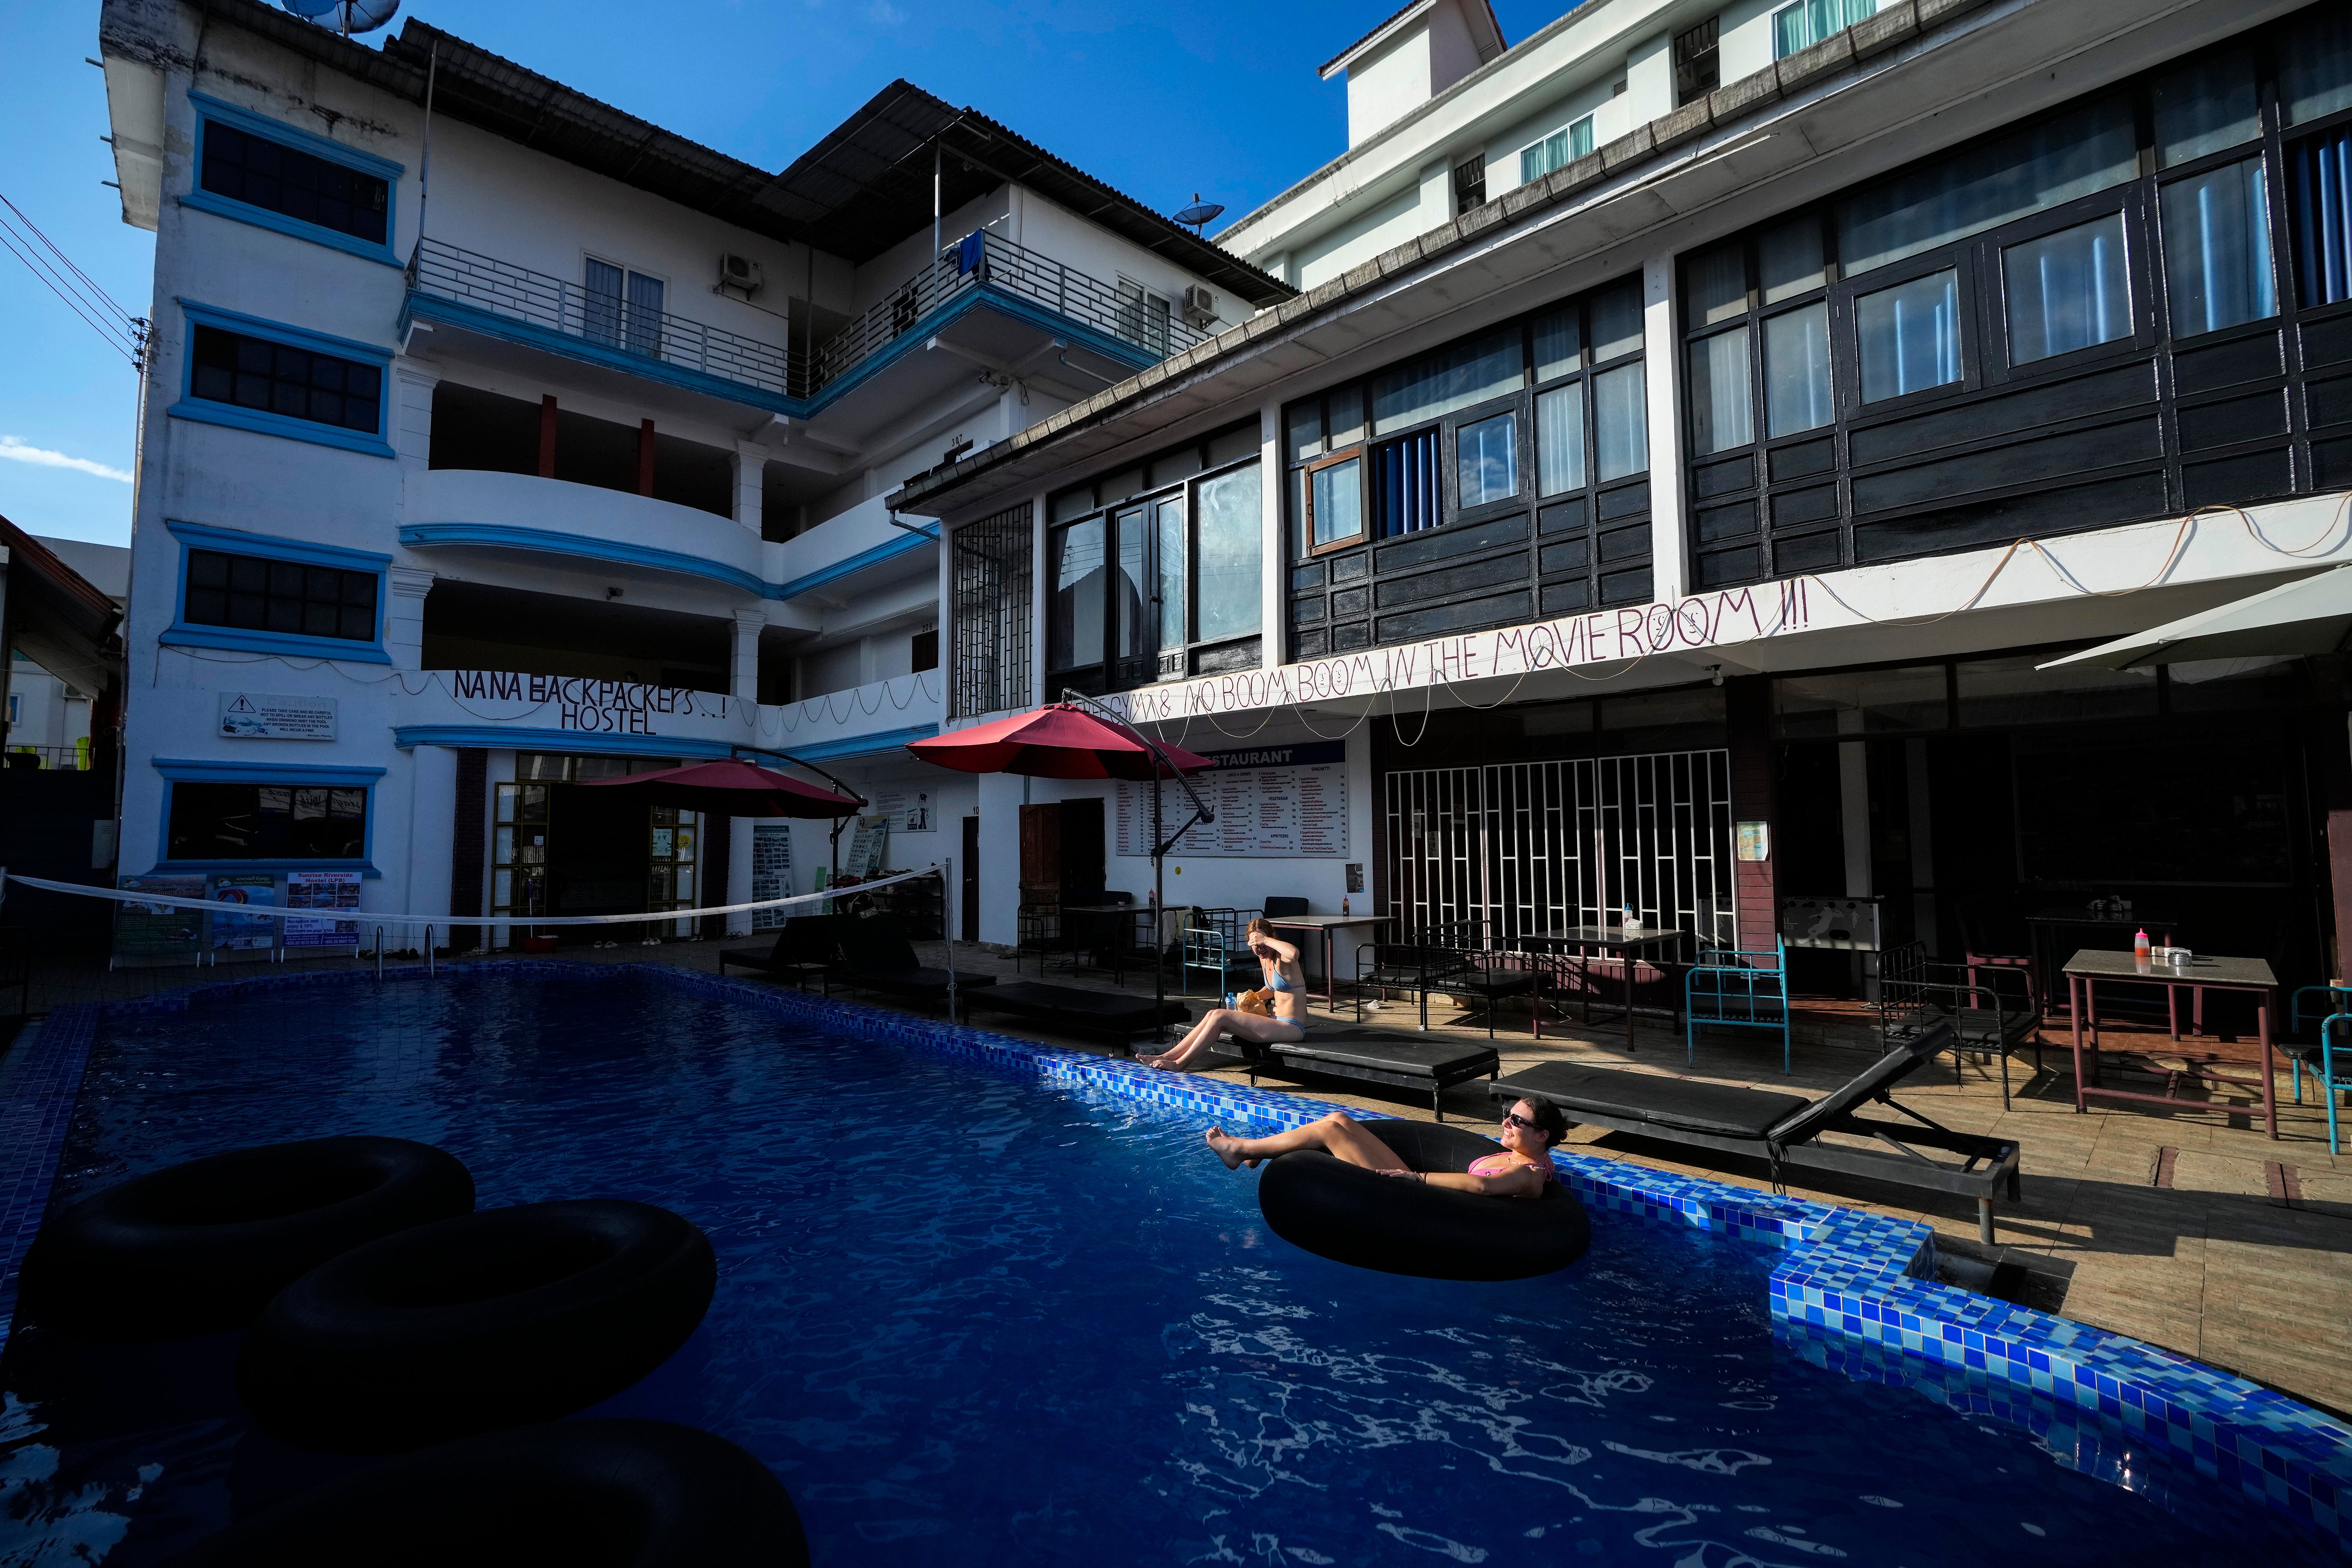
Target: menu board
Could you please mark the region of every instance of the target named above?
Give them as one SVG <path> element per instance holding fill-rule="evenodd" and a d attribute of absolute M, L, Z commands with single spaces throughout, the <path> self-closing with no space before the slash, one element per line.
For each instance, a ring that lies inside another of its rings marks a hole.
<path fill-rule="evenodd" d="M 758 900 L 792 897 L 791 827 L 786 824 L 760 823 L 753 826 L 752 899 Z M 794 910 L 787 906 L 751 910 L 751 928 L 754 931 L 780 929 Z"/>
<path fill-rule="evenodd" d="M 1217 766 L 1192 777 L 1193 786 L 1213 809 L 1215 821 L 1189 827 L 1169 852 L 1190 858 L 1344 858 L 1349 852 L 1344 742 L 1328 742 L 1205 753 Z M 1117 854 L 1147 857 L 1152 850 L 1152 784 L 1121 781 L 1117 793 Z M 1171 782 L 1160 785 L 1163 831 L 1171 830 L 1192 813 L 1190 800 L 1182 785 Z"/>

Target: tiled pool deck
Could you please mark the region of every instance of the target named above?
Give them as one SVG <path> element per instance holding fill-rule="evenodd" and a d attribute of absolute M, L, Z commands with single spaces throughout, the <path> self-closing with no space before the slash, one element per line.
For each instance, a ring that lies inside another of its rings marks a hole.
<path fill-rule="evenodd" d="M 1926 1225 L 1563 1150 L 1553 1161 L 1588 1205 L 1719 1231 L 1783 1252 L 1769 1279 L 1770 1310 L 1786 1344 L 1813 1363 L 1860 1379 L 1909 1387 L 1963 1413 L 1991 1415 L 2026 1428 L 2083 1468 L 2129 1486 L 2133 1444 L 2161 1452 L 2297 1520 L 2352 1553 L 2352 1513 L 2338 1500 L 2352 1484 L 2352 1428 L 2286 1396 L 2136 1339 L 1935 1282 L 1935 1233 Z M 1075 1084 L 1215 1120 L 1271 1129 L 1299 1125 L 1338 1107 L 1294 1094 L 1147 1069 L 1134 1063 L 899 1013 L 668 966 L 625 966 L 677 987 L 825 1029 L 941 1050 L 1047 1081 Z M 0 1062 L 0 1323 L 13 1323 L 19 1262 L 42 1218 L 101 1009 L 79 1004 L 55 1011 Z M 342 987 L 373 982 L 347 972 L 256 977 L 109 1005 L 136 1011 L 184 1009 L 195 997 Z M 457 966 L 444 973 L 545 974 L 543 963 L 506 961 Z"/>

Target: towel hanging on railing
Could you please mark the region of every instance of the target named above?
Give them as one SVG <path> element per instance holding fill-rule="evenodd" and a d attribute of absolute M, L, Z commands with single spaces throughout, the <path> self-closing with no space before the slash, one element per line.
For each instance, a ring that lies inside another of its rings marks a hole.
<path fill-rule="evenodd" d="M 958 247 L 958 275 L 982 270 L 984 264 L 984 230 L 976 230 L 962 238 Z"/>

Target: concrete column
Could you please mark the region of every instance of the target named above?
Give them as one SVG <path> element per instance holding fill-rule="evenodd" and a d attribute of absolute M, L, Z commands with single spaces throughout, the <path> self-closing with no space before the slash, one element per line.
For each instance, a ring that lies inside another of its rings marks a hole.
<path fill-rule="evenodd" d="M 762 445 L 739 439 L 731 463 L 734 486 L 733 513 L 736 521 L 756 538 L 762 536 L 763 474 L 769 450 Z"/>
<path fill-rule="evenodd" d="M 1666 603 L 1677 602 L 1688 593 L 1685 542 L 1684 459 L 1681 421 L 1683 351 L 1676 319 L 1676 270 L 1672 252 L 1649 257 L 1643 264 L 1644 339 L 1652 517 L 1653 600 Z"/>
<path fill-rule="evenodd" d="M 1778 892 L 1775 858 L 1780 849 L 1777 813 L 1777 784 L 1771 727 L 1771 677 L 1749 676 L 1727 679 L 1725 691 L 1729 747 L 1729 773 L 1735 821 L 1764 824 L 1768 857 L 1760 861 L 1735 860 L 1734 879 L 1737 900 L 1738 946 L 1744 951 L 1770 951 L 1778 928 Z"/>
<path fill-rule="evenodd" d="M 394 402 L 390 427 L 391 442 L 403 472 L 421 472 L 429 468 L 432 425 L 433 393 L 442 376 L 438 367 L 427 362 L 404 357 L 396 358 L 392 364 Z"/>
<path fill-rule="evenodd" d="M 397 669 L 415 670 L 423 669 L 422 650 L 425 602 L 436 577 L 433 572 L 415 568 L 394 567 L 388 573 L 390 594 L 385 629 L 385 649 Z"/>
<path fill-rule="evenodd" d="M 1261 489 L 1263 519 L 1262 626 L 1262 668 L 1272 670 L 1285 662 L 1287 628 L 1286 608 L 1288 572 L 1285 513 L 1286 485 L 1280 398 L 1268 398 L 1260 404 L 1261 444 Z"/>
<path fill-rule="evenodd" d="M 732 697 L 752 704 L 758 701 L 760 635 L 769 619 L 764 610 L 738 609 L 733 612 L 734 626 L 732 644 L 730 692 Z"/>

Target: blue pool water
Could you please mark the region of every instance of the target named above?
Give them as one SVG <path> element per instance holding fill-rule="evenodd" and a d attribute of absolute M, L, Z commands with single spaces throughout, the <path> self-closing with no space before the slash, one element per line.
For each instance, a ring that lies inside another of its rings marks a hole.
<path fill-rule="evenodd" d="M 1687 1568 L 1851 1563 L 2321 1562 L 2322 1545 L 2243 1501 L 2159 1468 L 2127 1489 L 2067 1467 L 2074 1449 L 1814 1367 L 1774 1336 L 1765 1307 L 1769 1254 L 1701 1232 L 1596 1212 L 1591 1255 L 1558 1277 L 1496 1286 L 1420 1281 L 1356 1271 L 1298 1252 L 1264 1230 L 1249 1173 L 1230 1174 L 1201 1147 L 1199 1121 L 1093 1091 L 1061 1090 L 919 1048 L 811 1034 L 757 1011 L 637 977 L 557 973 L 289 991 L 114 1016 L 101 1027 L 59 1177 L 68 1194 L 224 1147 L 340 1132 L 377 1131 L 438 1142 L 473 1168 L 485 1205 L 586 1194 L 639 1197 L 680 1210 L 709 1233 L 722 1272 L 709 1320 L 674 1361 L 598 1413 L 658 1415 L 717 1431 L 772 1465 L 801 1509 L 817 1563 L 1343 1564 L 1600 1561 Z M 101 1353 L 28 1331 L 0 1368 L 0 1563 L 154 1563 L 245 1510 L 362 1462 L 297 1454 L 249 1427 L 232 1394 L 233 1335 Z"/>

